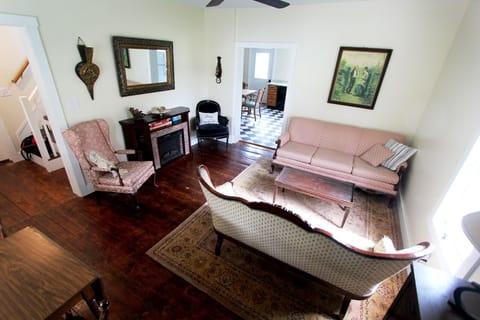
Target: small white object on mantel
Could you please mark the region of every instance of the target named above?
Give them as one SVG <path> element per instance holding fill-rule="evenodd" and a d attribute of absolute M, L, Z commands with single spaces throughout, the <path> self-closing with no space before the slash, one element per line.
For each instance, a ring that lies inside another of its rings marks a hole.
<path fill-rule="evenodd" d="M 9 88 L 5 87 L 0 87 L 0 97 L 2 97 L 11 96 L 12 94 L 11 90 Z"/>

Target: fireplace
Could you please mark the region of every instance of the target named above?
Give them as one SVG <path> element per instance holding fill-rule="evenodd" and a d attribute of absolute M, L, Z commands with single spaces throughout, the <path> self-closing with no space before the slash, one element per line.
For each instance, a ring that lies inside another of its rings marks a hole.
<path fill-rule="evenodd" d="M 174 160 L 190 153 L 189 135 L 187 122 L 184 122 L 162 129 L 150 132 L 152 144 L 153 157 L 155 169 L 159 169 L 164 165 Z"/>
<path fill-rule="evenodd" d="M 179 130 L 163 136 L 157 138 L 157 142 L 159 153 L 160 165 L 162 166 L 184 155 L 183 130 Z"/>

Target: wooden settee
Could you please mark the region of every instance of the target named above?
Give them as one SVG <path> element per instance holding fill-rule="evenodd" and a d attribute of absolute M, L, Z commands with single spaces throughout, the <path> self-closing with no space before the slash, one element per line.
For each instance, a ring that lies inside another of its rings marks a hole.
<path fill-rule="evenodd" d="M 390 253 L 378 253 L 365 248 L 359 248 L 352 243 L 348 243 L 348 231 L 340 230 L 335 234 L 319 228 L 313 228 L 293 213 L 280 207 L 263 202 L 250 202 L 234 194 L 232 189 L 224 188 L 220 189 L 214 185 L 210 177 L 207 167 L 201 165 L 198 169 L 199 180 L 201 188 L 206 198 L 211 211 L 213 225 L 217 235 L 215 253 L 220 256 L 222 240 L 228 239 L 271 257 L 312 276 L 342 293 L 344 297 L 338 317 L 343 318 L 352 299 L 362 300 L 371 296 L 382 282 L 410 265 L 413 261 L 427 258 L 433 249 L 428 242 L 423 242 L 410 248 Z"/>

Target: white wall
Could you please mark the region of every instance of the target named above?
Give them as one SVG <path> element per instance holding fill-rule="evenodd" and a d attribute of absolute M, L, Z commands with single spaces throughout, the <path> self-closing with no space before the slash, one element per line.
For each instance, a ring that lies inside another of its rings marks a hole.
<path fill-rule="evenodd" d="M 131 105 L 146 111 L 154 106 L 163 105 L 168 107 L 187 106 L 192 110 L 199 97 L 206 95 L 205 74 L 205 63 L 203 16 L 203 9 L 180 4 L 169 0 L 115 1 L 96 1 L 92 0 L 78 1 L 46 0 L 42 1 L 30 0 L 18 1 L 0 0 L 0 5 L 2 12 L 34 16 L 38 18 L 40 32 L 60 98 L 63 105 L 66 119 L 69 125 L 94 118 L 104 118 L 110 123 L 112 140 L 115 147 L 123 147 L 124 143 L 118 121 L 132 116 L 127 111 Z M 111 39 L 114 35 L 174 41 L 175 90 L 125 97 L 120 97 L 117 81 Z M 76 46 L 79 35 L 87 45 L 94 48 L 93 61 L 100 69 L 100 75 L 94 87 L 95 100 L 92 101 L 85 86 L 75 73 L 73 68 L 81 60 Z"/>
<path fill-rule="evenodd" d="M 206 52 L 206 56 L 205 64 L 207 67 L 206 74 L 207 78 L 208 94 L 206 93 L 205 98 L 216 100 L 222 107 L 222 114 L 231 119 L 232 117 L 234 105 L 233 101 L 234 87 L 235 83 L 233 77 L 235 65 L 234 66 L 235 31 L 233 27 L 235 19 L 235 11 L 228 9 L 222 9 L 205 10 L 205 30 L 207 37 L 206 44 L 204 48 Z M 223 74 L 221 83 L 217 84 L 215 81 L 216 56 L 221 56 Z"/>
<path fill-rule="evenodd" d="M 433 229 L 432 218 L 443 197 L 446 193 L 469 151 L 480 134 L 480 128 L 479 124 L 480 112 L 478 90 L 479 85 L 477 76 L 480 72 L 480 41 L 477 34 L 480 29 L 480 1 L 475 0 L 470 3 L 442 71 L 427 108 L 419 124 L 415 135 L 414 144 L 420 149 L 409 172 L 409 179 L 405 189 L 404 199 L 407 224 L 411 242 L 416 242 L 425 238 L 427 230 L 429 239 L 439 243 Z M 432 263 L 440 267 L 440 262 L 434 254 Z"/>
<path fill-rule="evenodd" d="M 242 9 L 220 9 L 214 8 L 206 10 L 207 34 L 210 38 L 208 50 L 230 52 L 235 42 L 260 42 L 297 43 L 297 53 L 293 80 L 289 84 L 289 97 L 287 101 L 296 115 L 395 131 L 410 135 L 414 133 L 454 37 L 456 29 L 464 12 L 468 0 L 421 0 L 370 0 L 352 2 L 327 3 L 308 6 L 293 6 L 280 10 L 268 8 Z M 374 111 L 326 103 L 340 46 L 392 48 L 393 54 Z M 223 101 L 225 105 L 234 105 L 230 90 L 213 90 L 211 83 L 208 90 L 212 97 Z M 224 75 L 225 84 L 232 75 L 227 71 Z M 224 56 L 223 61 L 227 64 L 234 56 Z M 212 71 L 214 58 L 210 58 Z"/>
<path fill-rule="evenodd" d="M 12 96 L 0 97 L 0 116 L 3 120 L 11 141 L 17 150 L 19 150 L 21 141 L 18 141 L 16 135 L 16 131 L 25 120 L 25 116 L 18 100 L 18 94 L 19 92 L 11 82 L 13 78 L 18 72 L 20 68 L 24 63 L 26 59 L 25 49 L 22 44 L 17 29 L 12 27 L 0 26 L 0 50 L 1 54 L 0 65 L 0 87 L 9 88 L 12 93 Z"/>
<path fill-rule="evenodd" d="M 289 80 L 290 73 L 293 67 L 291 62 L 294 61 L 294 57 L 292 57 L 294 51 L 289 49 L 275 49 L 275 55 L 272 74 L 272 81 L 277 81 L 285 82 Z"/>

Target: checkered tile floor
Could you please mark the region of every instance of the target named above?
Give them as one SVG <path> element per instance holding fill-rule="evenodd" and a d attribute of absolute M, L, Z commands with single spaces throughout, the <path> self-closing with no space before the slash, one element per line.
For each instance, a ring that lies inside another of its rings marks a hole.
<path fill-rule="evenodd" d="M 261 118 L 257 115 L 257 120 L 255 121 L 253 117 L 246 116 L 246 111 L 242 112 L 240 135 L 242 141 L 248 142 L 268 147 L 275 148 L 276 146 L 275 142 L 280 135 L 283 121 L 283 111 L 277 110 L 262 105 Z"/>

